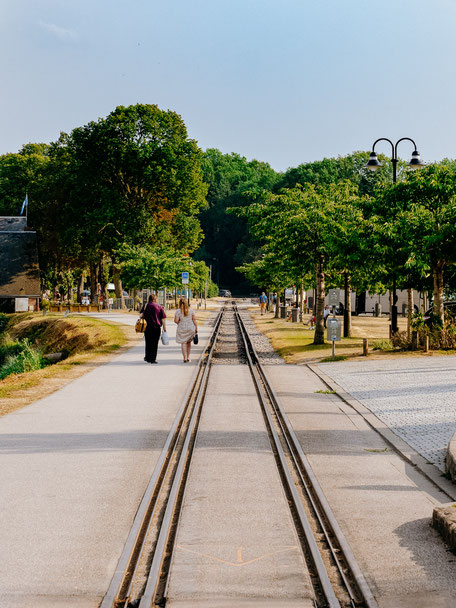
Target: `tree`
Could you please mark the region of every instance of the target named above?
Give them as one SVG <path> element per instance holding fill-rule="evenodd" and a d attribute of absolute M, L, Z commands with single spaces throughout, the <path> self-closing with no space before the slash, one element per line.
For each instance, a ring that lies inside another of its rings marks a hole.
<path fill-rule="evenodd" d="M 324 329 L 323 318 L 326 274 L 332 270 L 340 271 L 347 268 L 347 260 L 339 254 L 338 245 L 345 235 L 356 229 L 360 215 L 349 211 L 358 201 L 356 187 L 346 181 L 341 183 L 324 186 L 305 185 L 290 189 L 285 189 L 279 194 L 266 193 L 248 207 L 233 209 L 232 212 L 248 218 L 250 228 L 256 238 L 264 243 L 263 248 L 269 255 L 268 261 L 277 260 L 286 267 L 285 278 L 294 277 L 307 278 L 311 272 L 315 273 L 317 293 L 315 344 L 324 344 Z M 251 265 L 245 269 L 251 272 L 255 266 Z"/>
<path fill-rule="evenodd" d="M 208 185 L 208 207 L 199 215 L 205 238 L 200 248 L 195 254 L 195 258 L 204 260 L 208 265 L 213 265 L 214 273 L 218 283 L 233 290 L 249 290 L 248 283 L 240 284 L 240 278 L 234 267 L 253 260 L 258 247 L 254 244 L 247 228 L 246 219 L 225 213 L 228 207 L 244 206 L 250 203 L 252 193 L 258 193 L 272 188 L 276 181 L 278 174 L 266 163 L 255 160 L 249 161 L 238 154 L 222 154 L 218 149 L 209 149 L 204 152 L 202 159 L 202 169 L 205 181 Z"/>
<path fill-rule="evenodd" d="M 433 275 L 434 313 L 443 323 L 444 319 L 443 297 L 444 293 L 444 269 L 447 264 L 456 263 L 456 169 L 448 163 L 440 165 L 430 165 L 418 171 L 409 173 L 403 180 L 379 193 L 374 202 L 374 219 L 379 227 L 380 242 L 384 243 L 392 254 L 391 258 L 395 263 L 393 271 L 403 277 L 410 275 L 424 279 L 429 272 Z"/>
<path fill-rule="evenodd" d="M 11 153 L 0 156 L 0 215 L 10 215 L 14 216 L 19 215 L 26 193 L 28 193 L 31 204 L 34 202 L 36 187 L 49 160 L 49 145 L 42 143 L 31 144 L 23 145 L 20 151 L 16 154 Z"/>

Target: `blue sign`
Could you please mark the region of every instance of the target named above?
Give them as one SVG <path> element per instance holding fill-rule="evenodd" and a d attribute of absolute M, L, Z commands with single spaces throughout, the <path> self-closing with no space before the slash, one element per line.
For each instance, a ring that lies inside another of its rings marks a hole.
<path fill-rule="evenodd" d="M 182 284 L 188 284 L 189 280 L 189 273 L 188 271 L 186 272 L 182 272 Z"/>

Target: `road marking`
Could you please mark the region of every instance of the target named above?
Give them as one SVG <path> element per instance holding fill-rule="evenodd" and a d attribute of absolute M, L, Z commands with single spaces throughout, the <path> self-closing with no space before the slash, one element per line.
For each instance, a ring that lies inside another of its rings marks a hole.
<path fill-rule="evenodd" d="M 242 567 L 272 556 L 275 555 L 293 550 L 298 549 L 297 545 L 291 546 L 264 554 L 250 560 L 242 561 L 242 547 L 238 547 L 237 552 L 237 562 L 233 562 L 226 560 L 221 559 L 209 554 L 190 549 L 181 545 L 177 545 L 177 548 L 182 550 L 188 552 L 205 557 L 217 562 L 236 567 Z"/>

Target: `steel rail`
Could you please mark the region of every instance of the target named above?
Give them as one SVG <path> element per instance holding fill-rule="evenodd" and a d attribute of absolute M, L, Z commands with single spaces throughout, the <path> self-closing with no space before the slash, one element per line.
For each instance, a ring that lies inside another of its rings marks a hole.
<path fill-rule="evenodd" d="M 255 349 L 239 313 L 237 313 L 237 317 L 248 344 L 247 349 L 249 361 L 253 360 L 249 353 L 253 353 L 254 366 L 264 386 L 282 432 L 302 483 L 326 539 L 332 555 L 351 600 L 353 606 L 359 605 L 351 583 L 348 580 L 339 558 L 336 553 L 340 550 L 355 582 L 359 593 L 366 608 L 378 608 L 378 605 L 362 573 L 350 547 L 334 515 L 305 455 L 282 405 L 278 396 L 274 390 L 268 377 L 266 371 L 260 363 Z M 331 539 L 331 535 L 337 540 L 337 549 Z M 268 419 L 272 424 L 272 419 L 267 411 Z"/>
<path fill-rule="evenodd" d="M 208 346 L 204 349 L 200 357 L 165 443 L 137 511 L 131 528 L 108 589 L 99 608 L 113 608 L 127 605 L 131 588 L 142 553 L 144 544 L 155 510 L 159 496 L 163 489 L 164 482 L 167 476 L 170 464 L 173 458 L 185 420 L 201 377 L 203 368 L 207 367 L 208 352 L 212 353 L 217 336 L 224 310 L 222 309 L 217 317 L 214 329 L 210 337 Z"/>
<path fill-rule="evenodd" d="M 255 372 L 256 370 L 257 359 L 255 354 L 255 364 L 252 358 L 250 352 L 252 345 L 245 327 L 236 308 L 235 313 L 240 329 L 251 374 L 269 429 L 272 446 L 276 453 L 280 461 L 282 477 L 286 484 L 286 488 L 292 499 L 294 509 L 298 518 L 300 526 L 303 532 L 308 550 L 319 580 L 320 586 L 329 608 L 340 608 L 340 603 L 336 596 L 321 555 L 319 550 L 307 516 L 304 509 L 286 460 L 286 457 L 264 396 L 264 392 L 261 388 L 260 382 Z"/>
<path fill-rule="evenodd" d="M 168 560 L 171 562 L 173 548 L 171 539 L 173 524 L 180 514 L 180 506 L 177 505 L 178 499 L 182 492 L 187 478 L 194 446 L 194 442 L 207 385 L 212 357 L 219 332 L 223 309 L 214 332 L 214 338 L 210 346 L 189 425 L 187 429 L 185 441 L 179 459 L 179 463 L 173 481 L 166 507 L 145 588 L 139 604 L 139 608 L 150 608 L 153 602 L 158 605 L 163 602 L 164 597 L 156 597 L 159 585 L 167 587 L 169 571 L 163 573 L 163 563 L 167 552 L 171 553 Z"/>

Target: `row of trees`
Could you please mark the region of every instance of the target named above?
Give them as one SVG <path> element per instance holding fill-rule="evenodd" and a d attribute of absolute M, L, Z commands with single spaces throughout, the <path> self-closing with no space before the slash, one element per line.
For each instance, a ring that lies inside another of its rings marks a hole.
<path fill-rule="evenodd" d="M 190 286 L 201 292 L 206 284 L 213 290 L 207 266 L 199 261 L 190 267 L 190 256 L 200 244 L 203 236 L 197 214 L 206 206 L 207 187 L 204 182 L 201 167 L 202 153 L 194 140 L 189 138 L 182 118 L 174 112 L 161 110 L 156 105 L 138 105 L 116 108 L 109 116 L 75 129 L 69 135 L 62 133 L 58 141 L 50 144 L 28 144 L 17 154 L 8 154 L 0 157 L 0 214 L 15 215 L 26 190 L 29 198 L 28 225 L 37 230 L 44 287 L 54 291 L 59 286 L 76 284 L 81 297 L 84 275 L 90 275 L 92 297 L 100 284 L 103 294 L 110 279 L 114 281 L 117 297 L 122 298 L 122 278 L 126 287 L 177 287 L 180 283 L 180 272 L 190 269 Z"/>
<path fill-rule="evenodd" d="M 251 204 L 231 209 L 231 213 L 247 219 L 252 236 L 262 245 L 257 259 L 239 267 L 251 281 L 267 289 L 279 292 L 292 284 L 308 288 L 316 286 L 316 329 L 314 343 L 324 343 L 323 312 L 326 287 L 344 287 L 349 314 L 350 288 L 360 291 L 384 292 L 395 284 L 401 288 L 433 291 L 435 316 L 444 323 L 444 289 L 451 293 L 456 287 L 452 265 L 456 263 L 456 164 L 449 161 L 431 165 L 417 172 L 403 172 L 400 181 L 393 185 L 388 179 L 386 166 L 379 176 L 368 174 L 363 168 L 368 154 L 359 153 L 343 159 L 330 159 L 333 166 L 347 167 L 347 160 L 358 160 L 351 165 L 356 170 L 349 172 L 314 171 L 330 167 L 329 161 L 323 161 L 326 167 L 314 163 L 289 172 L 288 177 L 293 176 L 302 183 L 293 184 L 293 179 L 288 179 L 289 186 L 274 192 L 251 193 Z"/>

